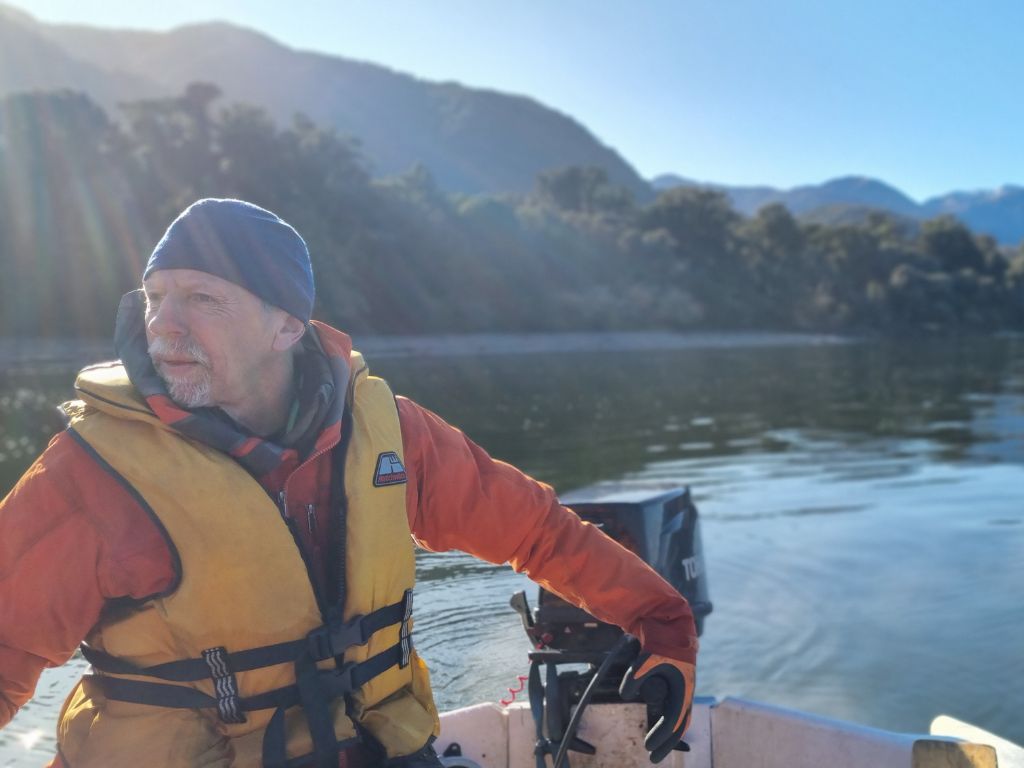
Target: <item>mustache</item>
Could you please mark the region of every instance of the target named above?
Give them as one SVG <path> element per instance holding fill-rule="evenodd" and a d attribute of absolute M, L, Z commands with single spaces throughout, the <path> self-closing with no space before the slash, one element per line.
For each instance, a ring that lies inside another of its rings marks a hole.
<path fill-rule="evenodd" d="M 166 338 L 157 337 L 148 346 L 148 352 L 151 358 L 155 357 L 172 358 L 189 358 L 195 362 L 208 367 L 210 362 L 208 356 L 199 344 L 190 339 L 171 340 Z"/>

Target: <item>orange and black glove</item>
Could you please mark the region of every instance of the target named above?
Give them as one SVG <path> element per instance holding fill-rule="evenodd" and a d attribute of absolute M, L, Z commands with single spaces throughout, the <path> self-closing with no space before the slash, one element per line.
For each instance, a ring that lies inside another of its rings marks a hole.
<path fill-rule="evenodd" d="M 651 763 L 659 763 L 680 742 L 690 722 L 695 681 L 695 668 L 693 664 L 650 653 L 642 653 L 629 668 L 624 676 L 619 690 L 621 698 L 628 701 L 640 697 L 662 714 L 646 736 L 644 746 L 650 752 Z"/>

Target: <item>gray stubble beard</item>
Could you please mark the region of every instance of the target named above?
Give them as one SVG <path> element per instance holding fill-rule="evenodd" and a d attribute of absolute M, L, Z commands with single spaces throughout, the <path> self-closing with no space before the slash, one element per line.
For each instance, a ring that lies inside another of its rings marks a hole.
<path fill-rule="evenodd" d="M 200 363 L 202 374 L 198 381 L 186 381 L 173 379 L 165 375 L 154 361 L 154 367 L 167 388 L 169 397 L 177 404 L 185 408 L 197 408 L 211 405 L 211 378 L 209 366 L 209 358 L 201 347 L 193 341 L 187 339 L 180 342 L 174 342 L 158 337 L 149 344 L 148 349 L 151 359 L 154 354 L 171 355 L 185 355 Z"/>

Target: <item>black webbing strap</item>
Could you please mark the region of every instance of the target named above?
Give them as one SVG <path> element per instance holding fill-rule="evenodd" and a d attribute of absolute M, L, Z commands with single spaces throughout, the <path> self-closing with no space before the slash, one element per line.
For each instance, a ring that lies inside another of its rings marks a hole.
<path fill-rule="evenodd" d="M 264 733 L 263 750 L 261 764 L 262 768 L 307 768 L 315 764 L 315 753 L 308 754 L 292 758 L 288 758 L 285 751 L 284 728 L 285 709 L 278 709 L 274 714 Z M 361 737 L 357 736 L 338 742 L 338 752 L 362 744 Z M 272 744 L 268 744 L 268 738 L 269 734 L 282 734 L 281 738 L 275 738 Z M 335 754 L 332 764 L 332 768 L 338 764 L 338 758 Z"/>
<path fill-rule="evenodd" d="M 355 617 L 347 622 L 331 622 L 310 632 L 307 636 L 310 654 L 317 661 L 340 656 L 350 647 L 365 644 L 374 633 L 386 627 L 406 620 L 407 613 L 411 611 L 411 590 L 407 590 L 402 599 L 397 602 L 374 611 L 364 616 Z"/>
<path fill-rule="evenodd" d="M 229 653 L 222 659 L 236 673 L 295 661 L 307 649 L 316 661 L 341 655 L 348 647 L 365 644 L 372 634 L 387 626 L 405 621 L 408 605 L 411 609 L 411 590 L 402 600 L 346 622 L 339 621 L 316 628 L 303 639 Z M 211 678 L 211 668 L 204 658 L 178 660 L 148 667 L 140 667 L 84 644 L 80 647 L 83 657 L 97 670 L 107 673 L 151 677 L 173 682 L 192 682 Z"/>
<path fill-rule="evenodd" d="M 198 709 L 217 708 L 218 699 L 191 687 L 85 674 L 84 678 L 99 688 L 107 699 L 145 705 L 172 708 Z M 292 685 L 265 692 L 256 696 L 239 698 L 239 708 L 242 712 L 273 708 L 293 706 L 299 702 L 297 686 Z"/>
<path fill-rule="evenodd" d="M 106 699 L 156 706 L 174 708 L 200 708 L 216 707 L 216 699 L 198 690 L 189 687 L 147 682 L 87 674 L 82 680 L 97 685 Z"/>
<path fill-rule="evenodd" d="M 361 663 L 346 665 L 336 670 L 317 670 L 315 675 L 309 674 L 306 664 L 301 661 L 296 663 L 296 685 L 290 687 L 296 692 L 305 712 L 314 744 L 314 751 L 305 764 L 335 768 L 338 760 L 337 753 L 351 742 L 336 742 L 330 706 L 335 699 L 359 688 L 371 679 L 400 662 L 403 647 L 399 643 Z M 286 758 L 285 706 L 278 707 L 264 733 L 262 748 L 262 760 L 264 768 L 289 768 L 293 763 Z M 331 691 L 332 686 L 344 693 Z"/>
<path fill-rule="evenodd" d="M 307 720 L 307 724 L 313 743 L 313 765 L 317 768 L 337 768 L 339 748 L 334 729 L 334 722 L 330 704 L 337 698 L 323 685 L 315 661 L 309 655 L 302 655 L 295 663 L 296 684 L 299 692 L 300 702 Z"/>
<path fill-rule="evenodd" d="M 184 659 L 147 667 L 140 667 L 84 644 L 80 648 L 84 658 L 97 670 L 105 673 L 152 677 L 173 682 L 192 682 L 210 678 L 210 668 L 204 659 Z M 304 639 L 228 653 L 225 660 L 236 673 L 293 661 L 308 644 Z"/>
<path fill-rule="evenodd" d="M 286 752 L 285 721 L 286 708 L 282 707 L 275 711 L 264 732 L 262 744 L 262 764 L 264 768 L 284 768 L 289 764 Z"/>
<path fill-rule="evenodd" d="M 236 677 L 227 660 L 228 653 L 223 646 L 203 650 L 202 655 L 208 666 L 213 680 L 217 701 L 218 716 L 222 722 L 238 724 L 246 722 L 246 718 L 241 709 L 239 692 Z"/>
<path fill-rule="evenodd" d="M 107 699 L 154 706 L 196 709 L 217 708 L 217 698 L 191 687 L 125 679 L 100 675 L 85 675 L 89 682 L 98 686 Z M 317 670 L 319 684 L 325 688 L 331 699 L 340 697 L 355 690 L 400 661 L 402 653 L 401 644 L 395 644 L 384 651 L 360 663 L 346 665 L 339 669 Z M 274 708 L 289 708 L 300 703 L 298 683 L 256 695 L 239 699 L 239 707 L 242 712 Z"/>

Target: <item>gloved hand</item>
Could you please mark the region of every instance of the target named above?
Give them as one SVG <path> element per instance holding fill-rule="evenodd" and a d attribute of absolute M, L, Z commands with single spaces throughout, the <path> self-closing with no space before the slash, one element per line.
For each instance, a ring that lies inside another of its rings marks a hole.
<path fill-rule="evenodd" d="M 633 663 L 624 675 L 619 692 L 623 700 L 632 700 L 640 696 L 649 704 L 660 705 L 662 716 L 645 737 L 645 747 L 650 753 L 651 763 L 659 763 L 679 743 L 690 722 L 695 681 L 695 668 L 693 664 L 650 653 L 642 653 Z"/>

